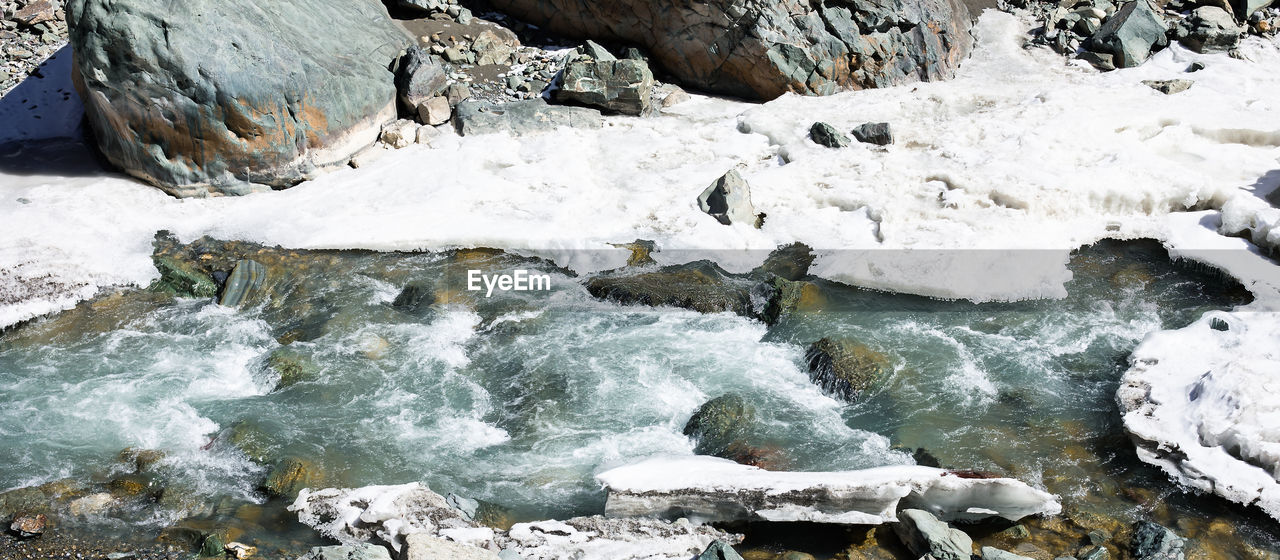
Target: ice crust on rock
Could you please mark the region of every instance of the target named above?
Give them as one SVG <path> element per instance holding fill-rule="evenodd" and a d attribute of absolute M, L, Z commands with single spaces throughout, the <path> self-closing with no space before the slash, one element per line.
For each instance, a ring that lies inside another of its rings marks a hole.
<path fill-rule="evenodd" d="M 300 522 L 313 528 L 322 535 L 336 540 L 345 545 L 356 545 L 367 542 L 383 543 L 398 552 L 405 545 L 404 536 L 416 533 L 436 533 L 441 529 L 474 527 L 474 523 L 466 520 L 460 511 L 449 506 L 444 497 L 432 491 L 420 482 L 393 486 L 371 486 L 354 489 L 338 489 L 332 488 L 317 490 L 305 489 L 288 509 L 298 514 Z"/>
<path fill-rule="evenodd" d="M 800 521 L 847 524 L 878 524 L 896 521 L 900 506 L 923 509 L 945 520 L 974 520 L 997 516 L 1014 521 L 1035 514 L 1058 514 L 1062 508 L 1056 497 L 1011 478 L 964 478 L 943 469 L 919 466 L 894 466 L 842 472 L 774 472 L 709 456 L 678 457 L 657 457 L 604 472 L 595 477 L 609 492 L 605 513 L 612 516 L 686 516 L 703 520 L 726 520 Z"/>
<path fill-rule="evenodd" d="M 706 525 L 695 525 L 686 520 L 668 522 L 650 519 L 613 519 L 599 516 L 573 518 L 563 521 L 546 521 L 516 524 L 508 533 L 504 547 L 515 548 L 524 560 L 623 560 L 658 559 L 685 560 L 695 556 L 717 539 L 736 544 L 743 539 L 740 535 L 727 533 Z"/>

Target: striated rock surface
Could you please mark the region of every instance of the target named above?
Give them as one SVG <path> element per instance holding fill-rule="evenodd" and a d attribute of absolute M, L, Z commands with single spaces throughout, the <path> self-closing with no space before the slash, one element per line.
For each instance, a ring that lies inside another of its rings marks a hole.
<path fill-rule="evenodd" d="M 323 168 L 346 164 L 352 154 L 376 141 L 381 124 L 394 119 L 396 90 L 388 66 L 410 40 L 376 0 L 258 3 L 247 0 L 194 0 L 174 3 L 160 0 L 70 0 L 67 9 L 71 44 L 75 54 L 74 75 L 100 150 L 117 167 L 176 196 L 226 195 L 289 187 L 315 175 Z"/>
<path fill-rule="evenodd" d="M 945 520 L 973 520 L 996 516 L 1011 520 L 1037 514 L 1057 514 L 1062 508 L 1054 496 L 1009 478 L 965 478 L 945 470 L 918 466 L 900 466 L 838 472 L 772 472 L 708 456 L 654 458 L 601 473 L 595 478 L 609 491 L 605 513 L 611 516 L 693 516 L 708 520 L 799 521 L 846 524 L 878 524 L 896 521 L 899 505 L 920 509 Z"/>
<path fill-rule="evenodd" d="M 717 0 L 710 2 L 685 2 L 594 0 L 494 0 L 493 6 L 559 34 L 639 45 L 648 50 L 656 63 L 689 86 L 754 99 L 771 99 L 787 92 L 824 95 L 841 90 L 888 86 L 916 80 L 948 78 L 971 48 L 970 16 L 966 7 L 956 0 L 844 0 L 815 3 L 792 0 L 777 2 L 751 2 L 744 0 Z"/>

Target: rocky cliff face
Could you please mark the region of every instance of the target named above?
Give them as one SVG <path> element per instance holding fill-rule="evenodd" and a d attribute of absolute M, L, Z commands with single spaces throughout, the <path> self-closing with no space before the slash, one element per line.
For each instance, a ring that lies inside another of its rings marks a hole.
<path fill-rule="evenodd" d="M 354 152 L 376 141 L 382 123 L 395 118 L 395 87 L 388 66 L 410 39 L 375 0 L 325 0 L 305 3 L 238 0 L 70 0 L 67 11 L 70 39 L 76 58 L 73 72 L 99 147 L 109 160 L 126 172 L 180 196 L 236 194 L 291 186 L 313 175 L 323 167 L 345 163 Z"/>
<path fill-rule="evenodd" d="M 947 79 L 971 48 L 970 16 L 966 7 L 956 0 L 841 0 L 764 2 L 756 0 L 666 1 L 574 0 L 493 0 L 493 6 L 561 34 L 641 45 L 651 52 L 656 62 L 687 85 L 746 98 L 771 99 L 789 91 L 823 95 L 841 90 L 888 86 L 918 80 Z"/>

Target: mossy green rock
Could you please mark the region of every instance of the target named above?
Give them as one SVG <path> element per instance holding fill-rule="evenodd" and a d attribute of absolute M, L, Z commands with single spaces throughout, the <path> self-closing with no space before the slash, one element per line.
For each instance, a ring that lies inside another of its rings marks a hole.
<path fill-rule="evenodd" d="M 713 399 L 700 406 L 683 428 L 683 433 L 696 441 L 694 452 L 698 454 L 730 458 L 735 447 L 741 445 L 748 436 L 756 418 L 756 411 L 741 395 L 730 393 Z"/>
<path fill-rule="evenodd" d="M 206 298 L 216 297 L 218 290 L 217 286 L 212 277 L 207 274 L 194 264 L 172 256 L 161 256 L 157 255 L 154 259 L 155 266 L 162 276 L 151 285 L 151 290 L 170 294 L 181 297 Z"/>
<path fill-rule="evenodd" d="M 890 357 L 853 340 L 823 338 L 809 347 L 805 356 L 810 374 L 810 379 L 828 393 L 851 402 L 856 401 L 861 393 L 874 387 L 892 372 L 892 363 Z"/>
<path fill-rule="evenodd" d="M 274 438 L 260 428 L 257 424 L 246 421 L 236 422 L 232 427 L 225 431 L 223 436 L 229 444 L 235 447 L 245 454 L 249 459 L 261 464 L 269 463 L 275 455 L 279 448 Z"/>
<path fill-rule="evenodd" d="M 296 457 L 287 457 L 275 465 L 269 474 L 263 488 L 268 495 L 291 499 L 295 499 L 303 489 L 320 484 L 324 478 L 317 465 L 308 460 Z"/>
<path fill-rule="evenodd" d="M 309 355 L 294 349 L 290 345 L 273 351 L 269 356 L 266 364 L 269 369 L 280 377 L 276 390 L 287 388 L 301 382 L 313 380 L 319 376 L 319 368 Z"/>

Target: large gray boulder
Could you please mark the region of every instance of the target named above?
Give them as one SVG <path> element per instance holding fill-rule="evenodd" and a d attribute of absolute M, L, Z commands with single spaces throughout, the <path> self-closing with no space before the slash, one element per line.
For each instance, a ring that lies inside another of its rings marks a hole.
<path fill-rule="evenodd" d="M 653 61 L 689 86 L 747 98 L 772 99 L 788 91 L 824 95 L 841 90 L 888 86 L 916 80 L 947 79 L 972 46 L 970 14 L 959 0 L 847 0 L 836 2 L 717 0 L 706 2 L 675 2 L 656 0 L 492 0 L 492 6 L 560 34 L 643 46 L 652 56 Z"/>
<path fill-rule="evenodd" d="M 562 127 L 594 129 L 603 127 L 603 119 L 600 112 L 589 108 L 550 105 L 540 97 L 527 100 L 497 104 L 480 101 L 462 101 L 455 110 L 453 119 L 458 132 L 464 136 L 495 133 L 507 133 L 516 137 L 550 131 Z"/>
<path fill-rule="evenodd" d="M 1235 22 L 1232 15 L 1222 8 L 1215 6 L 1203 6 L 1196 9 L 1186 18 L 1180 22 L 1174 30 L 1174 36 L 1182 45 L 1197 52 L 1227 51 L 1235 47 L 1245 30 Z"/>
<path fill-rule="evenodd" d="M 351 155 L 375 142 L 383 123 L 395 119 L 395 87 L 388 67 L 410 39 L 377 0 L 318 0 L 311 2 L 261 2 L 250 0 L 70 0 L 67 6 L 70 40 L 76 58 L 72 76 L 85 102 L 86 113 L 102 153 L 117 167 L 176 196 L 236 194 L 293 186 L 328 167 L 346 164 Z"/>
<path fill-rule="evenodd" d="M 953 528 L 926 511 L 915 509 L 906 509 L 899 513 L 899 522 L 894 525 L 895 532 L 912 553 L 918 557 L 927 555 L 937 560 L 971 560 L 973 544 L 972 539 L 962 531 Z"/>
<path fill-rule="evenodd" d="M 1117 68 L 1135 67 L 1146 61 L 1152 52 L 1159 50 L 1168 45 L 1166 34 L 1168 28 L 1164 20 L 1149 0 L 1134 0 L 1119 8 L 1113 15 L 1108 18 L 1090 40 L 1089 50 L 1111 55 L 1113 64 Z"/>
<path fill-rule="evenodd" d="M 653 75 L 644 61 L 630 60 L 604 60 L 586 59 L 569 63 L 563 73 L 562 85 L 555 95 L 558 101 L 587 105 L 607 111 L 632 115 L 641 115 L 650 112 L 653 83 Z"/>

